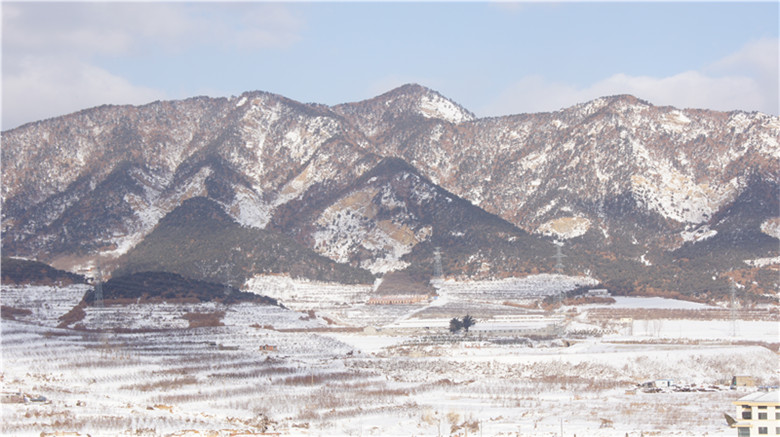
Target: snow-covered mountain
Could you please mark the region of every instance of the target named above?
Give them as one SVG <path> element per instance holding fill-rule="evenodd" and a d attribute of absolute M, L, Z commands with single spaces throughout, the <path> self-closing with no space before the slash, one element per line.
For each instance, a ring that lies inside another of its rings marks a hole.
<path fill-rule="evenodd" d="M 731 279 L 757 294 L 777 293 L 780 162 L 780 118 L 759 113 L 721 112 L 655 106 L 631 96 L 605 97 L 556 112 L 480 119 L 456 103 L 420 85 L 406 85 L 369 100 L 332 106 L 299 103 L 270 93 L 248 92 L 233 98 L 198 98 L 136 106 L 104 106 L 2 132 L 2 241 L 4 254 L 35 258 L 72 271 L 91 263 L 97 254 L 120 263 L 164 218 L 191 197 L 209 198 L 240 226 L 286 235 L 318 255 L 381 275 L 389 270 L 430 270 L 432 247 L 441 247 L 450 274 L 493 277 L 549 271 L 553 268 L 554 241 L 565 245 L 567 271 L 590 274 L 617 289 L 656 293 L 718 291 Z"/>

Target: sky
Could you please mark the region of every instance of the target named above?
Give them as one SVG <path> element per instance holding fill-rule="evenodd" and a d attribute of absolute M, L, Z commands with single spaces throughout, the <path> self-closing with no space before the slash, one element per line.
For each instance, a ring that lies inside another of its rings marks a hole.
<path fill-rule="evenodd" d="M 757 111 L 778 115 L 778 30 L 780 19 L 778 2 L 535 2 L 240 2 L 236 3 L 182 2 L 2 2 L 2 130 L 104 104 L 137 104 L 205 95 L 216 97 L 238 95 L 246 91 L 263 90 L 301 101 L 331 105 L 371 98 L 406 83 L 418 83 L 441 93 L 481 117 L 556 110 L 606 95 L 631 94 L 655 104 L 688 108 Z"/>

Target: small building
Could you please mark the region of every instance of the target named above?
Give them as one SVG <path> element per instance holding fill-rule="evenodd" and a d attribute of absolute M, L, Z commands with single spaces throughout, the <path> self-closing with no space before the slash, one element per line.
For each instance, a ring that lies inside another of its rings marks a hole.
<path fill-rule="evenodd" d="M 610 292 L 606 289 L 591 289 L 586 292 L 586 297 L 610 297 Z"/>
<path fill-rule="evenodd" d="M 673 380 L 669 379 L 657 379 L 652 381 L 648 381 L 641 384 L 641 387 L 651 389 L 664 389 L 674 387 Z"/>
<path fill-rule="evenodd" d="M 507 317 L 497 316 L 490 320 L 479 321 L 470 330 L 472 335 L 483 338 L 510 337 L 552 337 L 559 336 L 562 331 L 562 325 L 563 319 L 558 317 L 537 317 L 531 316 Z"/>
<path fill-rule="evenodd" d="M 738 400 L 733 402 L 736 408 L 736 419 L 730 422 L 730 426 L 737 429 L 736 437 L 754 437 L 763 436 L 780 435 L 780 392 L 776 391 L 768 392 L 755 392 L 743 397 Z"/>
<path fill-rule="evenodd" d="M 755 378 L 751 376 L 733 376 L 731 383 L 731 388 L 744 387 L 755 387 L 756 383 Z"/>

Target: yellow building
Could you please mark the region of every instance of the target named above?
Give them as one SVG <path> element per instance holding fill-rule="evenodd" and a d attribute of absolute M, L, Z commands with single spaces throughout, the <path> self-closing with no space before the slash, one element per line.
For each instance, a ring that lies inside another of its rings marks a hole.
<path fill-rule="evenodd" d="M 780 436 L 780 392 L 776 391 L 770 392 L 755 392 L 743 397 L 738 400 L 733 402 L 736 407 L 736 421 L 731 424 L 732 428 L 737 428 L 737 437 L 772 436 Z"/>

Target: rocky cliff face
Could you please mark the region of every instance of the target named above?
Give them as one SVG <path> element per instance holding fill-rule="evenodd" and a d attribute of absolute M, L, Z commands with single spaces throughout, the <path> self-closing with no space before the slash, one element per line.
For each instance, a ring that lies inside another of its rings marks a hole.
<path fill-rule="evenodd" d="M 606 283 L 620 271 L 658 272 L 680 268 L 681 253 L 703 257 L 706 246 L 733 253 L 708 267 L 707 275 L 724 282 L 738 270 L 751 278 L 767 276 L 753 270 L 777 266 L 780 166 L 780 118 L 758 113 L 722 112 L 656 107 L 630 96 L 605 97 L 556 112 L 481 119 L 432 90 L 409 84 L 367 101 L 332 106 L 302 104 L 271 93 L 249 92 L 234 98 L 197 98 L 139 106 L 104 106 L 2 132 L 2 241 L 4 254 L 27 256 L 73 270 L 90 263 L 97 254 L 118 260 L 145 239 L 165 216 L 192 197 L 209 198 L 240 226 L 285 234 L 318 255 L 377 274 L 401 269 L 424 270 L 436 245 L 450 255 L 450 274 L 501 276 L 551 270 L 552 241 L 564 242 L 572 273 L 590 273 Z M 668 291 L 692 285 L 648 281 L 628 283 L 629 288 Z M 751 280 L 746 285 L 761 293 L 776 293 L 777 281 Z M 722 288 L 722 284 L 706 283 L 694 287 Z"/>

